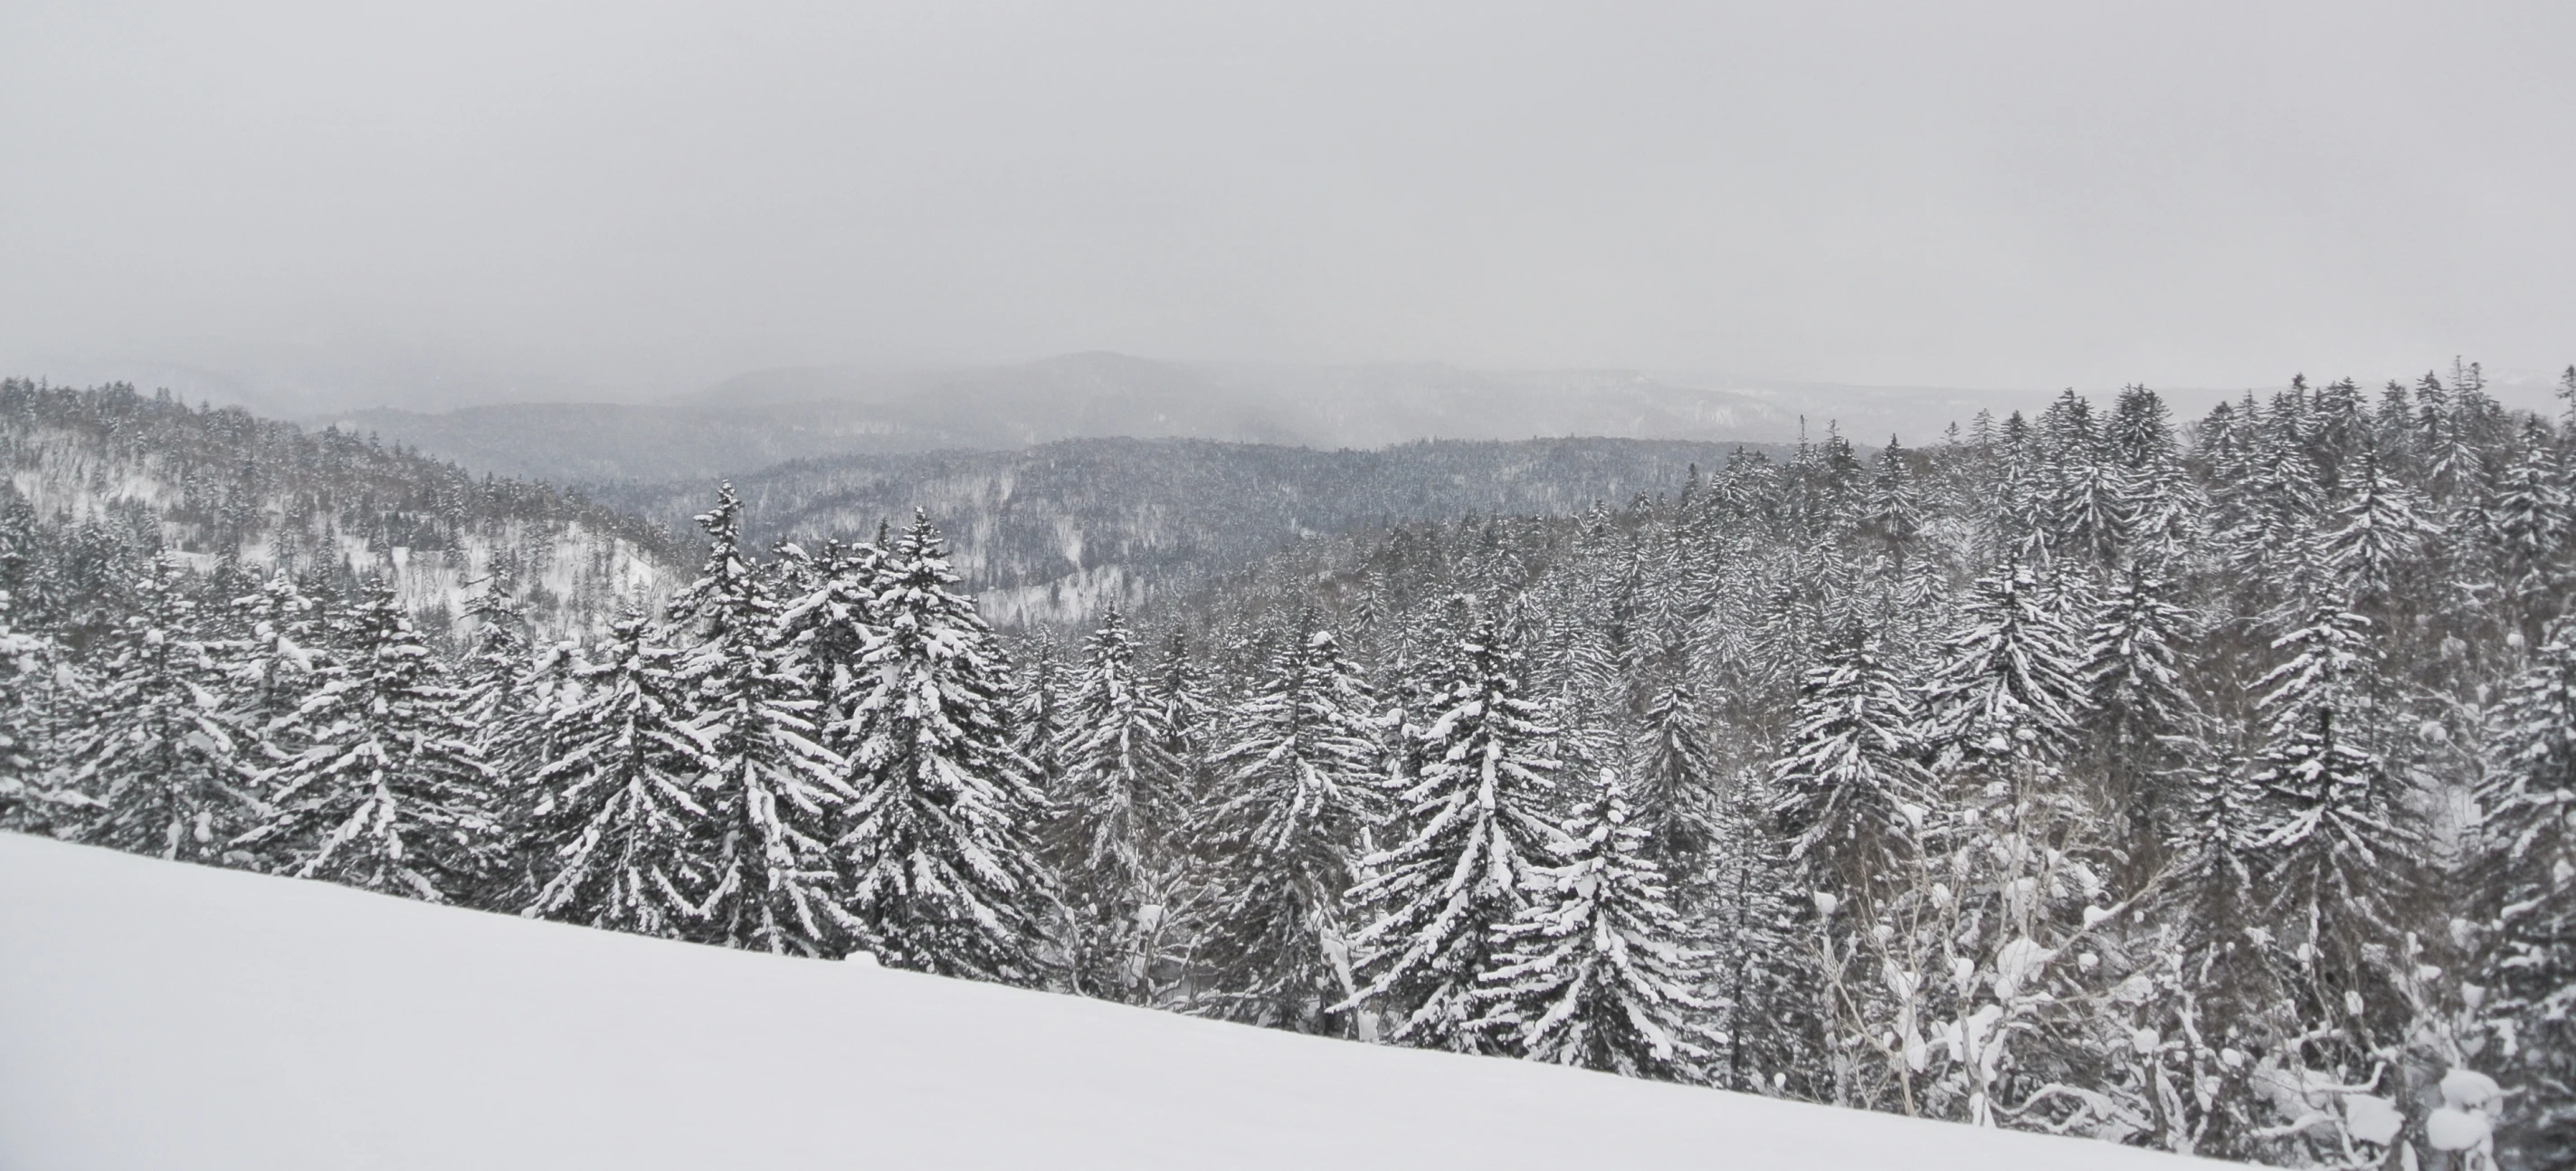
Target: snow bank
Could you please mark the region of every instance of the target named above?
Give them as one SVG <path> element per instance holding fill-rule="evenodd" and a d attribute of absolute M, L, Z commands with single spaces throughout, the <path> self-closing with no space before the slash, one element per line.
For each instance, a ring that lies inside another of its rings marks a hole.
<path fill-rule="evenodd" d="M 753 1166 L 1002 1168 L 1629 1167 L 2012 1169 L 2176 1167 L 2185 1162 L 2103 1144 L 1842 1111 L 1512 1062 L 1326 1041 L 863 965 L 786 960 L 436 907 L 314 883 L 207 869 L 0 833 L 0 1166 L 26 1171 L 78 1168 L 709 1168 Z"/>

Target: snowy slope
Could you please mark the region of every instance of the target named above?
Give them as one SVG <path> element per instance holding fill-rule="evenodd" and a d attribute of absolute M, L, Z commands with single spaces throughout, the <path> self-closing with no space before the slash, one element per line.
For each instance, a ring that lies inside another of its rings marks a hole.
<path fill-rule="evenodd" d="M 0 834 L 0 1166 L 20 1171 L 72 1168 L 359 1168 L 1086 1167 L 1865 1168 L 2182 1168 L 2169 1157 L 2087 1142 L 1848 1112 L 1519 1063 L 1317 1040 L 1093 1002 L 866 967 L 724 951 L 417 904 L 315 883 L 199 868 Z"/>

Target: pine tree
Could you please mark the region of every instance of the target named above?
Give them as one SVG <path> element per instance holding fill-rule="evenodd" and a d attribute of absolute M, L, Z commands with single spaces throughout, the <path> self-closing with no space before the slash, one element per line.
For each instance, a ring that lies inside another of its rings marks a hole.
<path fill-rule="evenodd" d="M 2324 539 L 2324 556 L 2342 577 L 2352 596 L 2385 608 L 2434 528 L 2422 515 L 2422 503 L 2413 491 L 2387 473 L 2375 448 L 2364 447 L 2346 476 L 2346 500 L 2335 510 L 2335 524 Z"/>
<path fill-rule="evenodd" d="M 1516 917 L 1495 927 L 1496 958 L 1472 994 L 1480 1011 L 1474 1025 L 1488 1049 L 1522 1054 L 1531 1059 L 1663 1080 L 1702 1082 L 1717 1039 L 1701 1022 L 1712 1005 L 1695 990 L 1708 978 L 1709 952 L 1694 945 L 1689 929 L 1670 905 L 1662 872 L 1648 854 L 1648 834 L 1628 820 L 1628 806 L 1616 773 L 1605 773 L 1597 792 L 1583 803 L 1554 849 L 1562 863 L 1532 870 L 1533 898 Z"/>
<path fill-rule="evenodd" d="M 830 912 L 838 879 L 829 847 L 832 817 L 851 795 L 839 776 L 839 759 L 817 741 L 813 702 L 783 666 L 775 638 L 776 604 L 766 579 L 740 548 L 740 503 L 728 485 L 721 486 L 716 509 L 697 518 L 711 543 L 701 575 L 671 603 L 671 620 L 695 641 L 682 657 L 679 678 L 689 689 L 693 716 L 713 759 L 702 800 L 710 814 L 701 824 L 708 887 L 697 893 L 693 914 L 709 940 L 731 946 L 805 955 L 839 954 Z"/>
<path fill-rule="evenodd" d="M 223 688 L 214 659 L 196 627 L 195 603 L 175 578 L 166 558 L 154 558 L 135 592 L 137 607 L 103 656 L 79 726 L 67 735 L 67 760 L 79 762 L 71 782 L 98 802 L 96 817 L 81 828 L 82 840 L 133 852 L 196 862 L 214 861 L 254 815 L 258 804 L 221 713 Z"/>
<path fill-rule="evenodd" d="M 1150 997 L 1156 946 L 1174 875 L 1167 853 L 1166 835 L 1180 823 L 1185 808 L 1181 764 L 1170 752 L 1170 738 L 1143 683 L 1124 616 L 1113 605 L 1089 640 L 1087 666 L 1068 704 L 1061 758 L 1064 774 L 1055 798 L 1061 817 L 1057 841 L 1067 893 L 1082 939 L 1076 977 L 1082 987 L 1137 1002 Z"/>
<path fill-rule="evenodd" d="M 2561 618 L 2529 667 L 2515 682 L 2497 713 L 2490 771 L 2480 796 L 2486 809 L 2476 902 L 2492 935 L 2480 979 L 2494 990 L 2485 1014 L 2497 1024 L 2499 1069 L 2519 1080 L 2522 1143 L 2528 1151 L 2565 1150 L 2576 1141 L 2576 619 Z"/>
<path fill-rule="evenodd" d="M 1030 764 L 1032 781 L 1044 792 L 1058 792 L 1062 773 L 1060 749 L 1065 738 L 1064 722 L 1070 686 L 1054 634 L 1042 628 L 1033 638 L 1027 654 L 1027 667 L 1013 692 L 1010 726 L 1014 729 L 1014 749 Z"/>
<path fill-rule="evenodd" d="M 1520 698 L 1519 656 L 1506 645 L 1494 617 L 1480 616 L 1449 662 L 1446 682 L 1432 698 L 1431 721 L 1413 733 L 1421 766 L 1405 791 L 1407 840 L 1363 861 L 1370 875 L 1351 892 L 1351 901 L 1370 922 L 1353 940 L 1362 953 L 1360 992 L 1349 1003 L 1376 1003 L 1394 1014 L 1389 1040 L 1424 1047 L 1474 1051 L 1480 1044 L 1472 992 L 1497 963 L 1492 930 L 1526 906 L 1525 882 L 1559 833 L 1543 815 L 1556 762 L 1539 751 L 1555 730 L 1541 722 L 1539 706 Z"/>
<path fill-rule="evenodd" d="M 939 534 L 919 513 L 884 557 L 856 673 L 865 681 L 849 722 L 854 791 L 836 847 L 847 858 L 849 878 L 837 914 L 853 941 L 893 967 L 1031 985 L 1042 975 L 1043 931 L 1052 911 L 1052 879 L 1039 862 L 1037 836 L 1046 808 L 1023 759 L 1009 746 L 1006 681 L 992 634 L 970 600 L 958 594 Z"/>
<path fill-rule="evenodd" d="M 697 913 L 693 892 L 709 889 L 703 846 L 711 836 L 709 797 L 700 784 L 715 766 L 704 731 L 690 720 L 687 690 L 677 676 L 677 652 L 659 640 L 653 622 L 631 610 L 613 625 L 597 661 L 574 670 L 580 695 L 552 714 L 547 731 L 556 750 L 533 774 L 528 784 L 538 795 L 526 823 L 529 854 L 540 868 L 543 880 L 522 910 L 527 914 L 653 936 L 685 938 Z"/>
<path fill-rule="evenodd" d="M 266 773 L 271 817 L 237 840 L 257 850 L 282 851 L 282 871 L 441 902 L 460 897 L 485 875 L 495 846 L 488 802 L 493 784 L 443 664 L 417 634 L 390 584 L 375 578 L 349 616 L 346 659 L 321 668 L 318 685 L 285 720 L 301 749 Z"/>
<path fill-rule="evenodd" d="M 1232 796 L 1210 809 L 1195 836 L 1218 863 L 1200 958 L 1218 992 L 1212 1001 L 1214 1015 L 1301 1031 L 1350 1035 L 1355 1025 L 1348 1013 L 1327 1011 L 1354 992 L 1344 895 L 1354 886 L 1365 831 L 1382 816 L 1381 759 L 1369 689 L 1345 660 L 1331 632 L 1315 630 L 1277 651 L 1255 689 L 1226 714 L 1227 745 L 1212 759 Z"/>

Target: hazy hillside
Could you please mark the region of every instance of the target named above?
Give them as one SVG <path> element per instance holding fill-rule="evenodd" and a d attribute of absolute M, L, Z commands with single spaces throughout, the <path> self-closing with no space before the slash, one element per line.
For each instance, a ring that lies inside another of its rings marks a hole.
<path fill-rule="evenodd" d="M 481 469 L 574 482 L 671 479 L 741 473 L 786 460 L 837 455 L 1012 448 L 1070 438 L 1188 438 L 1321 448 L 1372 448 L 1424 439 L 1500 440 L 1580 436 L 1721 442 L 1794 440 L 1808 406 L 1831 407 L 1781 390 L 1727 391 L 1665 381 L 1632 371 L 1478 372 L 1440 365 L 1313 366 L 1170 363 L 1107 353 L 1084 353 L 1010 366 L 918 368 L 826 367 L 762 371 L 738 376 L 706 391 L 649 405 L 559 404 L 475 406 L 438 414 L 374 408 L 314 417 Z M 1810 429 L 1822 435 L 1827 421 L 1819 414 Z"/>
<path fill-rule="evenodd" d="M 81 602 L 90 592 L 125 589 L 138 555 L 155 546 L 181 554 L 202 571 L 229 559 L 347 584 L 370 574 L 387 574 L 414 609 L 452 612 L 473 581 L 506 567 L 541 622 L 579 626 L 609 612 L 621 597 L 650 597 L 666 586 L 666 566 L 684 548 L 631 518 L 549 485 L 480 474 L 335 429 L 308 432 L 234 408 L 207 410 L 121 385 L 78 391 L 11 379 L 0 383 L 0 462 L 34 540 L 56 540 L 95 551 L 64 559 L 95 580 L 19 584 L 18 609 Z"/>
<path fill-rule="evenodd" d="M 958 567 L 989 613 L 1005 621 L 1083 617 L 1105 600 L 1137 601 L 1269 552 L 1292 538 L 1387 523 L 1486 514 L 1570 514 L 1595 503 L 1680 491 L 1693 465 L 1714 472 L 1737 445 L 1608 439 L 1414 443 L 1372 451 L 1313 449 L 1193 440 L 1087 439 L 1048 443 L 1016 451 L 958 451 L 803 461 L 733 478 L 757 541 L 872 536 L 879 522 L 923 507 L 954 537 Z M 710 500 L 712 483 L 695 478 L 663 485 L 602 488 L 603 498 L 679 532 Z"/>

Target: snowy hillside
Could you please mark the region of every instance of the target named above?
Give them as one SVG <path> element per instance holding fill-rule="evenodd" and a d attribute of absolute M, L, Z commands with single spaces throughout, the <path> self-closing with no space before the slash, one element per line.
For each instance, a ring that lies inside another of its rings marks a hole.
<path fill-rule="evenodd" d="M 0 834 L 0 1165 L 23 1171 L 81 1168 L 290 1168 L 1141 1167 L 1596 1167 L 2107 1169 L 2205 1165 L 2105 1144 L 1851 1112 L 1508 1061 L 1365 1046 L 851 964 L 783 959 L 430 906 L 309 882 L 202 868 Z"/>

